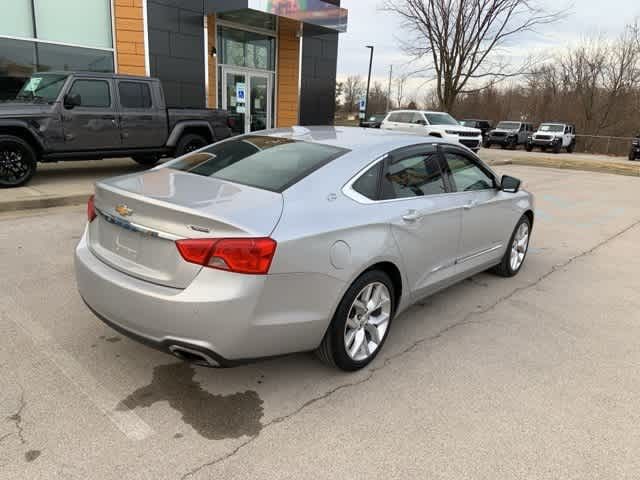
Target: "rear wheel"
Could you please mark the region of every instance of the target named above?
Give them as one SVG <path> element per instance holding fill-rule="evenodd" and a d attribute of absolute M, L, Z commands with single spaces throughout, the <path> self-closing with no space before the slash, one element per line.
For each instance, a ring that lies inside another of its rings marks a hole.
<path fill-rule="evenodd" d="M 634 161 L 636 159 L 634 150 L 631 150 L 629 154 L 628 158 L 630 161 Z"/>
<path fill-rule="evenodd" d="M 376 270 L 365 273 L 357 279 L 345 294 L 336 312 L 321 344 L 316 351 L 317 356 L 326 364 L 337 367 L 346 371 L 354 371 L 365 367 L 375 358 L 381 349 L 387 337 L 395 308 L 395 304 L 393 284 L 387 274 L 381 271 Z"/>
<path fill-rule="evenodd" d="M 507 250 L 500 264 L 493 269 L 493 272 L 504 277 L 513 277 L 519 272 L 525 260 L 528 250 L 530 240 L 531 228 L 531 222 L 525 214 L 518 222 L 510 239 Z"/>
<path fill-rule="evenodd" d="M 575 143 L 573 142 L 572 141 L 566 149 L 567 153 L 573 153 L 575 149 Z"/>
<path fill-rule="evenodd" d="M 139 164 L 145 166 L 152 166 L 158 163 L 158 162 L 160 158 L 158 155 L 136 155 L 138 156 L 133 156 L 132 159 Z"/>
<path fill-rule="evenodd" d="M 0 135 L 0 187 L 5 188 L 19 187 L 25 184 L 32 178 L 36 171 L 37 167 L 37 156 L 35 150 L 24 139 L 11 135 Z"/>
<path fill-rule="evenodd" d="M 176 146 L 175 153 L 174 152 L 175 157 L 179 157 L 192 152 L 201 148 L 207 145 L 208 143 L 206 139 L 200 135 L 196 134 L 186 134 L 181 137 Z"/>
<path fill-rule="evenodd" d="M 525 146 L 526 151 L 528 152 L 532 152 L 533 150 L 533 146 L 531 144 L 527 143 Z"/>

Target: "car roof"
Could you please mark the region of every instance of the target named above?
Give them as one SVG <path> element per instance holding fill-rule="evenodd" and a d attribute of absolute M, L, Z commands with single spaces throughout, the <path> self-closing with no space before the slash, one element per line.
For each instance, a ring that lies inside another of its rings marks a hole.
<path fill-rule="evenodd" d="M 385 130 L 371 129 L 356 127 L 328 126 L 309 126 L 301 127 L 295 126 L 290 128 L 282 128 L 255 132 L 249 135 L 265 135 L 333 146 L 353 151 L 362 150 L 386 152 L 407 146 L 424 143 L 447 143 L 441 139 L 434 137 L 427 137 L 406 133 L 401 133 Z"/>

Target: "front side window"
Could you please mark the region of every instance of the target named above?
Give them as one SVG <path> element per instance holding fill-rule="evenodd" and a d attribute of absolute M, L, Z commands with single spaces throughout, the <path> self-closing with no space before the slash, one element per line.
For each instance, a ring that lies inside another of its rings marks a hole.
<path fill-rule="evenodd" d="M 422 114 L 417 112 L 412 114 L 412 123 L 417 124 L 422 124 L 426 123 Z"/>
<path fill-rule="evenodd" d="M 138 109 L 150 109 L 152 106 L 151 94 L 149 84 L 138 82 L 125 82 L 123 81 L 118 83 L 118 88 L 121 106 L 125 108 Z"/>
<path fill-rule="evenodd" d="M 382 187 L 381 196 L 383 200 L 417 197 L 446 193 L 446 189 L 443 177 L 435 154 L 418 154 L 392 163 L 386 167 L 381 180 Z"/>
<path fill-rule="evenodd" d="M 108 82 L 101 80 L 76 80 L 70 90 L 68 95 L 78 95 L 80 98 L 80 107 L 107 108 L 111 106 L 111 101 Z"/>
<path fill-rule="evenodd" d="M 348 150 L 328 145 L 267 136 L 249 135 L 216 144 L 167 164 L 168 168 L 219 179 L 276 192 L 281 192 L 310 174 L 314 171 L 348 152 Z"/>
<path fill-rule="evenodd" d="M 494 179 L 482 169 L 471 159 L 458 153 L 450 152 L 445 152 L 445 159 L 450 171 L 453 183 L 452 187 L 458 192 L 462 192 L 491 189 L 494 188 Z"/>
<path fill-rule="evenodd" d="M 388 118 L 388 121 L 393 122 L 399 122 L 400 120 L 400 114 L 398 113 L 391 113 Z"/>

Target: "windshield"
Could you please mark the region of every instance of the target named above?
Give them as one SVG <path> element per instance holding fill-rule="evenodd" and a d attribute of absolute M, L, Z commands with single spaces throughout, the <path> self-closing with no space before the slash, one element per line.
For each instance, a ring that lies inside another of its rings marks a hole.
<path fill-rule="evenodd" d="M 544 132 L 564 132 L 564 128 L 565 129 L 564 125 L 550 124 L 543 124 L 539 126 L 539 131 Z"/>
<path fill-rule="evenodd" d="M 519 130 L 521 124 L 517 122 L 499 122 L 496 128 L 498 129 L 509 130 Z"/>
<path fill-rule="evenodd" d="M 52 102 L 56 101 L 68 75 L 52 74 L 39 74 L 31 77 L 24 85 L 16 97 L 18 99 L 40 99 L 48 102 Z"/>
<path fill-rule="evenodd" d="M 446 113 L 424 113 L 430 125 L 459 125 L 459 122 L 452 117 Z"/>
<path fill-rule="evenodd" d="M 284 138 L 252 135 L 248 135 L 216 144 L 167 164 L 170 168 L 198 175 L 216 178 L 275 192 L 281 192 L 331 161 L 345 154 L 348 150 L 328 145 L 298 141 Z"/>
<path fill-rule="evenodd" d="M 463 120 L 459 123 L 463 126 L 470 127 L 474 127 L 475 129 L 476 123 L 477 122 L 470 120 Z"/>

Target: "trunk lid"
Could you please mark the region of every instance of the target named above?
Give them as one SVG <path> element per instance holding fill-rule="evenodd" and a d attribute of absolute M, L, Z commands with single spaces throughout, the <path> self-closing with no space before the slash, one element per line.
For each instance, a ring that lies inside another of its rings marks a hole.
<path fill-rule="evenodd" d="M 183 260 L 174 241 L 183 238 L 213 238 L 268 237 L 276 226 L 282 213 L 283 199 L 281 194 L 166 168 L 159 168 L 140 174 L 118 177 L 100 182 L 96 186 L 95 206 L 98 216 L 89 226 L 89 245 L 96 256 L 116 269 L 143 280 L 166 286 L 183 289 L 191 283 L 202 267 Z"/>

